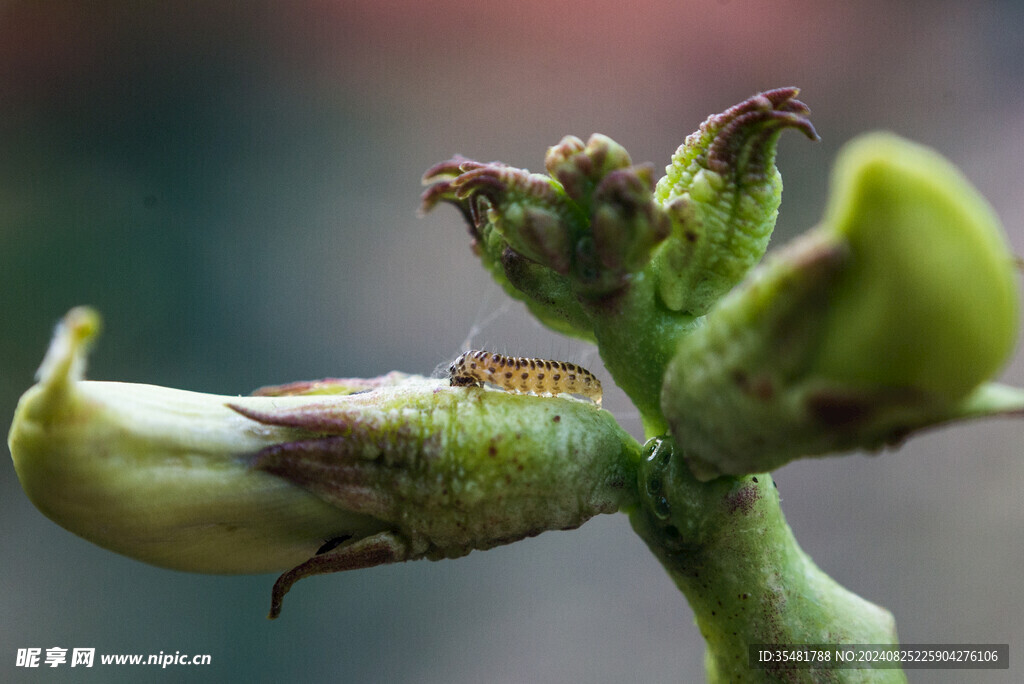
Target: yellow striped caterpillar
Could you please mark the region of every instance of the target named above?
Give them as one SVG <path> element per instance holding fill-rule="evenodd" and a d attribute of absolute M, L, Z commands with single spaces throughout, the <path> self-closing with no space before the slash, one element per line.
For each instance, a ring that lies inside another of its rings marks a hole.
<path fill-rule="evenodd" d="M 506 391 L 547 395 L 569 394 L 583 397 L 601 406 L 602 394 L 600 381 L 589 371 L 572 363 L 532 358 L 504 356 L 485 351 L 471 350 L 460 355 L 449 367 L 450 386 L 481 386 L 486 384 L 496 386 Z"/>

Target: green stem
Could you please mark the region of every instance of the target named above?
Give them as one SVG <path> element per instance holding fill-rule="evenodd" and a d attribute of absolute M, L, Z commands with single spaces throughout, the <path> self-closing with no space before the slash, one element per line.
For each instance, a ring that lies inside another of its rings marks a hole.
<path fill-rule="evenodd" d="M 831 681 L 905 682 L 902 670 L 786 670 L 754 669 L 749 666 L 749 646 L 756 644 L 898 644 L 894 619 L 888 611 L 852 594 L 821 571 L 798 545 L 780 509 L 778 492 L 770 475 L 762 474 L 740 478 L 723 477 L 704 484 L 693 478 L 672 440 L 658 438 L 648 442 L 640 477 L 641 505 L 631 513 L 631 523 L 662 563 L 690 603 L 707 646 L 708 682 L 771 681 L 821 681 L 826 673 Z"/>
<path fill-rule="evenodd" d="M 647 437 L 667 432 L 667 425 L 661 409 L 660 395 L 666 367 L 675 354 L 680 339 L 693 326 L 693 317 L 668 310 L 656 295 L 654 278 L 642 272 L 633 275 L 627 288 L 612 296 L 583 300 L 591 321 L 602 359 L 617 385 L 623 389 L 640 412 Z"/>

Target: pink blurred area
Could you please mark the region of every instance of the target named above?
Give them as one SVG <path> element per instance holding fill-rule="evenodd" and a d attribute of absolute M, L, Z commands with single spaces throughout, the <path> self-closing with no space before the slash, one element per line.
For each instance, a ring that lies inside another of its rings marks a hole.
<path fill-rule="evenodd" d="M 190 2 L 131 7 L 124 3 L 7 3 L 0 28 L 3 87 L 14 100 L 42 100 L 164 65 L 169 71 L 235 63 L 254 83 L 281 78 L 309 94 L 339 92 L 404 109 L 426 108 L 421 117 L 429 119 L 443 106 L 513 124 L 516 120 L 551 119 L 551 106 L 570 114 L 585 104 L 602 111 L 618 100 L 625 121 L 648 115 L 687 103 L 700 112 L 722 97 L 728 103 L 755 90 L 796 82 L 822 100 L 877 111 L 901 111 L 905 106 L 931 109 L 952 97 L 970 100 L 999 85 L 999 69 L 986 70 L 985 60 L 999 58 L 998 2 L 979 6 L 952 2 L 895 4 L 877 1 L 834 4 L 795 0 L 775 2 L 666 2 L 651 0 L 636 3 L 535 0 L 508 4 L 448 0 L 436 2 Z M 977 32 L 994 33 L 982 37 L 989 50 L 979 49 Z M 897 86 L 903 97 L 891 101 Z"/>

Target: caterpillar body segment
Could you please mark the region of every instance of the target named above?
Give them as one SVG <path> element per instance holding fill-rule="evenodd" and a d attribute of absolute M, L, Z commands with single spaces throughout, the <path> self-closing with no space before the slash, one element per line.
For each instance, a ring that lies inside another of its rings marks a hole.
<path fill-rule="evenodd" d="M 481 350 L 471 350 L 460 355 L 449 367 L 450 386 L 476 386 L 491 385 L 509 392 L 526 393 L 551 396 L 566 394 L 586 399 L 600 406 L 602 398 L 601 382 L 588 370 L 572 363 L 534 358 L 505 356 Z"/>

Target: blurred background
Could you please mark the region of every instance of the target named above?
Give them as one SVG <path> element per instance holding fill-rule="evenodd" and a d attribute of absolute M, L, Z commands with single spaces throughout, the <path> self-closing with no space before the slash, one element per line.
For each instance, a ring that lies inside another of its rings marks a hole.
<path fill-rule="evenodd" d="M 823 140 L 819 145 L 787 132 L 777 158 L 786 184 L 775 246 L 815 224 L 824 206 L 831 163 L 840 145 L 859 132 L 883 127 L 935 147 L 954 161 L 993 203 L 1018 254 L 1024 253 L 1024 8 L 1017 2 L 612 1 L 481 3 L 462 0 L 257 2 L 0 2 L 0 415 L 10 417 L 42 357 L 54 323 L 71 306 L 90 303 L 104 315 L 105 329 L 91 359 L 90 378 L 148 383 L 223 394 L 244 394 L 261 385 L 328 376 L 374 376 L 393 369 L 429 374 L 470 344 L 476 348 L 579 362 L 607 380 L 594 349 L 545 331 L 491 284 L 470 253 L 462 219 L 448 207 L 417 218 L 420 173 L 454 153 L 541 170 L 544 150 L 566 134 L 605 133 L 659 168 L 705 117 L 768 87 L 799 85 Z M 13 667 L 17 647 L 95 647 L 98 653 L 210 653 L 213 666 L 168 674 L 142 668 L 76 670 L 74 681 L 180 681 L 671 682 L 703 679 L 703 644 L 684 599 L 620 514 L 456 561 L 420 562 L 305 580 L 292 591 L 279 622 L 264 619 L 274 576 L 218 577 L 163 571 L 94 547 L 51 523 L 25 497 L 10 465 L 0 468 L 0 680 L 37 680 L 45 675 Z M 896 452 L 799 462 L 776 473 L 785 512 L 801 543 L 823 569 L 848 588 L 894 611 L 903 642 L 1010 642 L 1012 671 L 978 673 L 977 681 L 1008 682 L 1024 679 L 1022 422 L 986 421 L 918 436 Z M 604 403 L 639 437 L 638 416 L 621 394 L 613 391 Z M 962 682 L 964 672 L 918 671 L 911 681 Z M 1020 359 L 1003 376 L 1024 385 Z"/>

